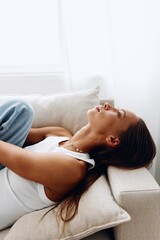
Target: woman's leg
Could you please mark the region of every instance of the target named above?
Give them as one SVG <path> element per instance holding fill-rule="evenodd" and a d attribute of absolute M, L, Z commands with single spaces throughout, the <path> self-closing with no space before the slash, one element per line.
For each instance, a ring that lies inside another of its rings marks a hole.
<path fill-rule="evenodd" d="M 22 100 L 8 100 L 10 101 L 1 102 L 0 105 L 0 140 L 2 140 L 16 145 L 22 147 L 24 143 L 32 124 L 34 116 L 34 113 L 32 107 L 26 102 Z M 2 164 L 1 166 L 0 164 L 0 169 L 3 168 Z"/>

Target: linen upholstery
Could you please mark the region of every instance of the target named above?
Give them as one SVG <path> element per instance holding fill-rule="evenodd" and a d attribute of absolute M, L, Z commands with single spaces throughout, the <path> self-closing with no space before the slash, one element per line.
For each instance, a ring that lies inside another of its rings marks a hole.
<path fill-rule="evenodd" d="M 160 187 L 151 174 L 145 167 L 133 170 L 129 170 L 119 169 L 115 167 L 109 167 L 108 174 L 109 180 L 113 195 L 118 204 L 122 207 L 127 210 L 131 217 L 131 221 L 125 224 L 120 225 L 115 228 L 115 232 L 116 240 L 156 240 L 160 239 Z"/>
<path fill-rule="evenodd" d="M 87 111 L 95 106 L 100 104 L 100 101 L 98 95 L 100 91 L 100 87 L 96 86 L 95 88 L 70 92 L 62 92 L 54 94 L 49 94 L 45 95 L 39 94 L 14 95 L 0 95 L 0 101 L 4 101 L 8 99 L 22 99 L 28 101 L 32 106 L 35 112 L 35 116 L 32 127 L 40 127 L 53 125 L 56 126 L 60 126 L 65 128 L 72 132 L 73 134 L 77 131 L 87 123 Z"/>
<path fill-rule="evenodd" d="M 0 240 L 3 240 L 4 238 L 8 233 L 10 229 L 11 228 L 8 228 L 2 231 L 0 231 Z"/>

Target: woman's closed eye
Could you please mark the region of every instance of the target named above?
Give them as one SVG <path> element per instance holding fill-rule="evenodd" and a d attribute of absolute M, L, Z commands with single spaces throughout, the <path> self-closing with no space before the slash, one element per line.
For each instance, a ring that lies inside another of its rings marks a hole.
<path fill-rule="evenodd" d="M 124 109 L 119 109 L 118 107 L 117 112 L 117 116 L 120 117 L 125 118 L 126 112 Z"/>
<path fill-rule="evenodd" d="M 117 109 L 117 117 L 121 117 L 121 113 L 119 109 Z"/>

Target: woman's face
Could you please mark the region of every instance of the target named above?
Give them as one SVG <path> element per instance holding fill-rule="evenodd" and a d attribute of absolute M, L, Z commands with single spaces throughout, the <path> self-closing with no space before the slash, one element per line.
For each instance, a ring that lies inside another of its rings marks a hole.
<path fill-rule="evenodd" d="M 91 127 L 94 127 L 94 130 L 98 133 L 114 135 L 114 136 L 119 137 L 121 133 L 125 131 L 131 126 L 137 123 L 138 123 L 139 118 L 133 113 L 129 111 L 123 109 L 119 109 L 114 107 L 110 104 L 106 102 L 104 105 L 100 105 L 88 111 L 88 120 Z"/>

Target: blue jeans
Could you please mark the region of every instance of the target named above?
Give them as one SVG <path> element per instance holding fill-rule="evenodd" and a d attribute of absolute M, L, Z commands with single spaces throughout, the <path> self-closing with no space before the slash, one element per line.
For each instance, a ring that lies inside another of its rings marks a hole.
<path fill-rule="evenodd" d="M 23 147 L 25 141 L 32 124 L 34 117 L 34 113 L 32 107 L 26 102 L 22 100 L 14 99 L 16 100 L 11 100 L 0 102 L 0 140 L 11 143 L 18 146 Z M 4 168 L 4 167 L 1 163 L 0 165 L 0 169 Z"/>

